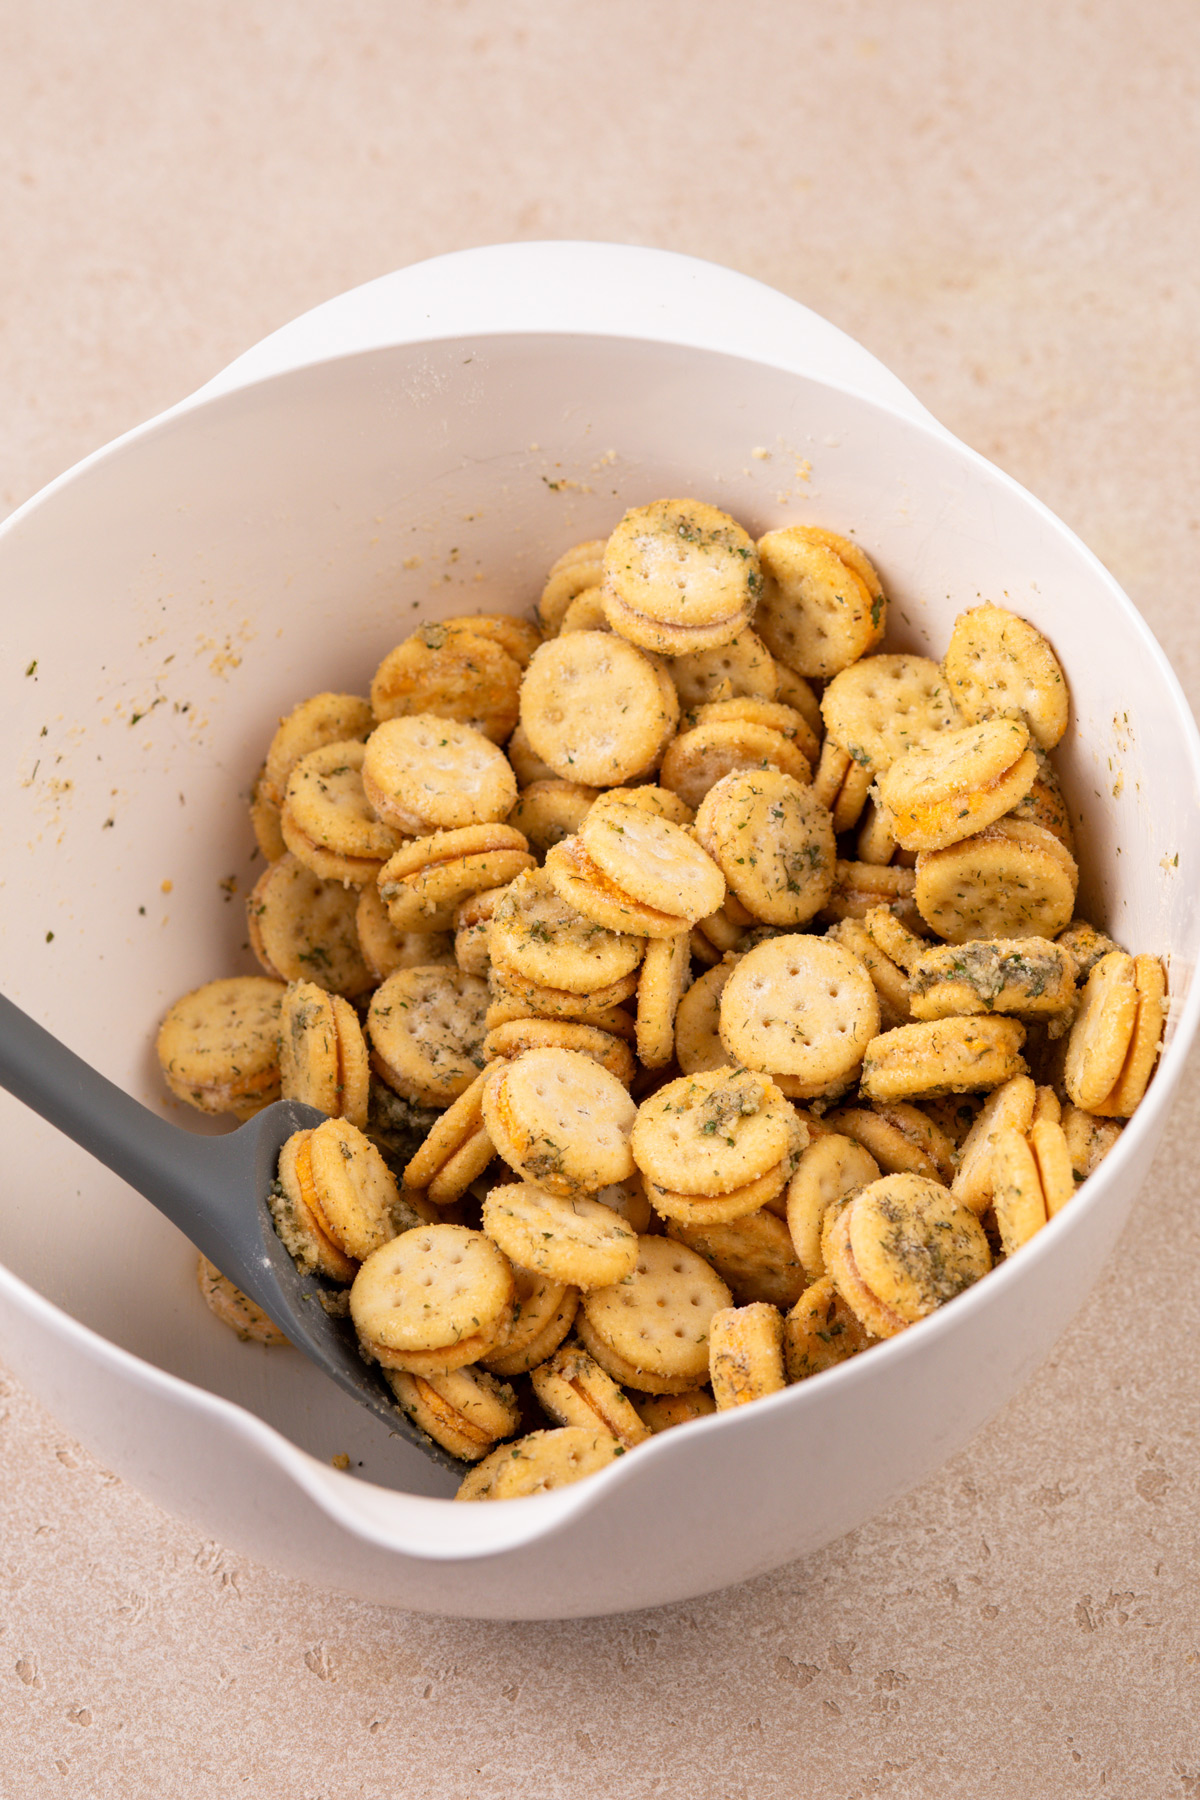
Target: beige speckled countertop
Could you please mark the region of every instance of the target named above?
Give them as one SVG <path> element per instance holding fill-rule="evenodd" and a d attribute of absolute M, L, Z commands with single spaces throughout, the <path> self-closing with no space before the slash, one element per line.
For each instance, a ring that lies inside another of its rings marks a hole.
<path fill-rule="evenodd" d="M 1148 617 L 1194 700 L 1200 695 L 1200 348 L 1200 12 L 1185 0 L 915 1 L 645 0 L 492 7 L 479 0 L 167 0 L 159 6 L 0 3 L 0 511 L 7 511 L 80 456 L 193 388 L 270 329 L 360 280 L 446 249 L 513 238 L 587 236 L 663 245 L 731 264 L 804 300 L 878 353 L 944 422 L 1049 502 L 1109 565 Z M 788 1796 L 788 1800 L 1083 1795 L 1139 1800 L 1200 1794 L 1200 1408 L 1200 1259 L 1195 1221 L 1200 1071 L 1192 1070 L 1147 1189 L 1104 1281 L 1034 1383 L 933 1482 L 814 1559 L 702 1602 L 597 1623 L 493 1625 L 394 1614 L 284 1580 L 198 1537 L 95 1464 L 14 1381 L 0 1381 L 0 1795 L 325 1800 Z"/>

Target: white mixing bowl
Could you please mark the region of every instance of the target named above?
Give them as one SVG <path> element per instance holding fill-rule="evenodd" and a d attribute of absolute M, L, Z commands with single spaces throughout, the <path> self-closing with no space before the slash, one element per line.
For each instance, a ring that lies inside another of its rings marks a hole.
<path fill-rule="evenodd" d="M 0 530 L 0 600 L 5 629 L 3 989 L 130 1092 L 163 1106 L 151 1039 L 166 1003 L 208 977 L 250 969 L 241 899 L 253 878 L 245 800 L 274 721 L 300 697 L 323 688 L 363 691 L 377 662 L 418 618 L 484 607 L 528 608 L 550 561 L 574 540 L 605 533 L 627 505 L 682 492 L 718 502 L 756 532 L 796 519 L 855 529 L 893 594 L 894 643 L 941 654 L 956 612 L 984 598 L 1009 604 L 1049 633 L 1069 673 L 1074 722 L 1061 759 L 1082 845 L 1081 909 L 1132 948 L 1169 956 L 1170 1041 L 1146 1102 L 1088 1188 L 1016 1258 L 926 1322 L 853 1362 L 757 1405 L 664 1435 L 588 1482 L 538 1499 L 472 1508 L 447 1503 L 451 1480 L 359 1412 L 294 1353 L 240 1345 L 198 1302 L 191 1248 L 144 1201 L 2 1095 L 6 1171 L 0 1225 L 0 1356 L 107 1465 L 220 1540 L 309 1581 L 419 1610 L 490 1617 L 566 1617 L 646 1606 L 717 1588 L 813 1550 L 881 1509 L 965 1443 L 1042 1360 L 1092 1285 L 1148 1168 L 1195 1027 L 1200 744 L 1180 688 L 1144 624 L 1101 566 L 1047 510 L 939 427 L 873 358 L 792 301 L 732 273 L 666 253 L 551 243 L 462 253 L 398 273 L 330 303 L 266 342 L 198 395 L 88 459 L 23 508 Z"/>

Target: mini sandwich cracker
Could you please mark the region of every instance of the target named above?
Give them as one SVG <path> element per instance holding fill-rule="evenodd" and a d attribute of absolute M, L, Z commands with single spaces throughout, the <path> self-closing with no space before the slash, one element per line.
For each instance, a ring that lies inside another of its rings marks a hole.
<path fill-rule="evenodd" d="M 303 700 L 276 729 L 254 782 L 250 819 L 266 867 L 248 905 L 249 941 L 266 974 L 207 983 L 169 1010 L 158 1043 L 168 1085 L 191 1105 L 248 1116 L 281 1090 L 329 1115 L 285 1144 L 268 1204 L 299 1267 L 344 1290 L 364 1355 L 380 1364 L 408 1418 L 474 1469 L 460 1498 L 532 1495 L 602 1468 L 646 1437 L 820 1374 L 925 1317 L 1026 1242 L 1098 1167 L 1146 1090 L 1161 1047 L 1167 1005 L 1164 967 L 1076 917 L 1075 825 L 1051 755 L 1070 717 L 1065 678 L 1051 646 L 1028 620 L 986 603 L 959 616 L 943 660 L 878 650 L 888 610 L 880 575 L 853 539 L 816 525 L 784 525 L 759 539 L 710 504 L 685 498 L 634 506 L 609 534 L 571 546 L 549 569 L 534 622 L 497 612 L 421 624 L 375 670 L 370 699 L 330 692 Z M 236 1330 L 259 1326 L 214 1271 L 205 1294 Z M 557 1428 L 515 1438 L 531 1400 L 506 1385 L 521 1375 Z"/>

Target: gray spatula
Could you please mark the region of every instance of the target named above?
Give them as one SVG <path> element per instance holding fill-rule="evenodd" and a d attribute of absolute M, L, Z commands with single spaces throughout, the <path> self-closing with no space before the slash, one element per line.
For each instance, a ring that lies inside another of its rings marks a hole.
<path fill-rule="evenodd" d="M 325 1115 L 293 1100 L 275 1102 L 228 1136 L 200 1137 L 162 1120 L 83 1061 L 6 998 L 0 994 L 0 1084 L 145 1196 L 339 1386 L 386 1424 L 440 1464 L 461 1473 L 464 1466 L 421 1434 L 395 1405 L 375 1368 L 361 1360 L 349 1321 L 329 1316 L 321 1302 L 322 1292 L 334 1292 L 317 1278 L 301 1276 L 274 1229 L 266 1201 L 282 1145 L 295 1130 L 318 1125 Z"/>

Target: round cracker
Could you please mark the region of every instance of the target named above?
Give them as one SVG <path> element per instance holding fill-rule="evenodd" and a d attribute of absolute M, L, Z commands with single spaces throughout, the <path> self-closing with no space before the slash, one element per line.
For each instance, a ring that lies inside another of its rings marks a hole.
<path fill-rule="evenodd" d="M 773 1082 L 749 1070 L 726 1067 L 673 1080 L 641 1104 L 632 1132 L 631 1147 L 636 1164 L 649 1181 L 672 1191 L 710 1196 L 728 1193 L 764 1176 L 789 1151 L 792 1110 Z"/>
<path fill-rule="evenodd" d="M 340 881 L 324 881 L 289 853 L 274 863 L 262 874 L 247 900 L 247 918 L 251 947 L 267 972 L 285 981 L 310 980 L 325 989 L 352 999 L 368 991 L 374 982 L 361 953 L 356 931 L 357 892 Z"/>
<path fill-rule="evenodd" d="M 688 830 L 648 810 L 610 802 L 604 797 L 589 810 L 579 835 L 585 851 L 609 882 L 643 906 L 686 920 L 689 926 L 719 908 L 725 896 L 725 882 L 720 870 Z"/>
<path fill-rule="evenodd" d="M 931 659 L 909 654 L 879 654 L 864 658 L 835 676 L 822 695 L 821 708 L 829 739 L 845 749 L 856 763 L 867 765 L 875 776 L 882 773 L 900 756 L 916 744 L 962 724 L 941 667 Z"/>
<path fill-rule="evenodd" d="M 389 718 L 379 725 L 367 741 L 361 762 L 363 793 L 380 818 L 397 831 L 418 838 L 438 831 L 501 821 L 510 813 L 517 800 L 517 780 L 503 751 L 481 732 L 455 720 L 428 713 L 412 713 Z"/>
<path fill-rule="evenodd" d="M 375 1070 L 395 1092 L 421 1105 L 446 1107 L 470 1086 L 482 1068 L 487 989 L 484 983 L 455 969 L 439 966 L 398 970 L 377 989 L 370 1004 L 366 1026 Z"/>
<path fill-rule="evenodd" d="M 1060 741 L 1067 727 L 1069 708 L 1068 690 L 1062 669 L 1047 639 L 1029 622 L 1008 610 L 990 604 L 965 611 L 956 619 L 944 660 L 945 675 L 960 709 L 966 718 L 978 720 L 1006 716 L 1022 718 L 1038 745 L 1050 750 Z"/>
<path fill-rule="evenodd" d="M 1009 812 L 1030 788 L 1038 774 L 1037 758 L 1028 747 L 1029 735 L 1023 722 L 1013 719 L 994 719 L 942 731 L 931 739 L 916 744 L 897 757 L 879 778 L 878 789 L 893 835 L 906 850 L 934 851 L 976 834 Z"/>
<path fill-rule="evenodd" d="M 1078 869 L 1069 852 L 1051 832 L 1003 819 L 984 832 L 943 849 L 921 853 L 916 860 L 914 899 L 921 917 L 934 932 L 954 945 L 976 938 L 1055 938 L 1072 916 L 1078 882 Z"/>
<path fill-rule="evenodd" d="M 665 686 L 651 660 L 631 644 L 609 632 L 577 632 L 542 645 L 531 661 L 521 689 L 520 717 L 531 748 L 559 778 L 604 788 L 633 778 L 653 768 L 678 721 L 678 702 L 668 681 Z"/>
<path fill-rule="evenodd" d="M 489 931 L 489 954 L 495 967 L 541 985 L 591 995 L 631 974 L 641 962 L 645 946 L 643 939 L 610 931 L 580 913 L 561 896 L 549 873 L 533 868 L 512 882 L 496 904 Z"/>
<path fill-rule="evenodd" d="M 483 1099 L 484 1121 L 501 1157 L 525 1179 L 567 1199 L 588 1194 L 631 1175 L 634 1165 L 629 1139 L 637 1111 L 633 1101 L 618 1079 L 588 1056 L 570 1050 L 547 1048 L 528 1051 L 499 1067 L 485 1088 Z"/>
<path fill-rule="evenodd" d="M 814 1282 L 800 1297 L 784 1321 L 784 1354 L 788 1380 L 793 1383 L 823 1372 L 868 1348 L 876 1341 L 842 1298 L 831 1276 L 825 1275 Z"/>
<path fill-rule="evenodd" d="M 679 795 L 692 809 L 698 808 L 709 790 L 724 776 L 736 771 L 755 771 L 771 768 L 780 769 L 801 783 L 808 783 L 811 772 L 808 760 L 795 741 L 771 727 L 748 720 L 724 717 L 701 723 L 677 736 L 666 749 L 660 773 L 660 785 Z"/>
<path fill-rule="evenodd" d="M 468 1474 L 455 1495 L 455 1501 L 468 1502 L 523 1498 L 557 1489 L 594 1474 L 625 1453 L 625 1447 L 607 1431 L 567 1426 L 551 1430 L 534 1432 L 492 1451 Z"/>
<path fill-rule="evenodd" d="M 825 1272 L 821 1243 L 827 1217 L 858 1191 L 880 1177 L 880 1169 L 868 1150 L 861 1144 L 834 1130 L 817 1137 L 803 1152 L 788 1185 L 786 1211 L 788 1231 L 803 1271 L 810 1281 L 819 1280 Z"/>
<path fill-rule="evenodd" d="M 374 1356 L 381 1350 L 399 1353 L 449 1351 L 446 1368 L 465 1366 L 470 1357 L 454 1362 L 456 1348 L 472 1348 L 479 1335 L 507 1330 L 513 1309 L 514 1281 L 511 1265 L 495 1243 L 481 1232 L 450 1224 L 439 1223 L 410 1229 L 374 1251 L 362 1264 L 350 1292 L 350 1313 L 362 1343 Z"/>
<path fill-rule="evenodd" d="M 377 723 L 402 715 L 432 714 L 471 726 L 499 745 L 509 737 L 518 720 L 521 666 L 498 642 L 464 627 L 448 624 L 426 624 L 389 653 L 379 666 L 371 683 L 371 702 Z"/>
<path fill-rule="evenodd" d="M 730 890 L 753 920 L 786 927 L 807 923 L 824 907 L 833 886 L 837 850 L 831 817 L 809 787 L 775 768 L 729 774 L 708 791 L 696 817 L 696 835 L 720 870 Z"/>
<path fill-rule="evenodd" d="M 752 611 L 761 586 L 758 556 L 752 539 L 729 515 L 706 503 L 690 499 L 666 499 L 626 511 L 606 543 L 603 560 L 605 593 L 651 622 L 676 627 L 705 627 L 739 613 Z"/>
<path fill-rule="evenodd" d="M 766 1302 L 754 1302 L 746 1305 L 720 1309 L 711 1317 L 709 1356 L 710 1378 L 718 1412 L 745 1404 L 783 1390 L 787 1384 L 783 1351 L 783 1320 L 778 1307 Z"/>
<path fill-rule="evenodd" d="M 757 542 L 764 578 L 764 588 L 756 618 L 757 629 L 773 655 L 805 678 L 830 678 L 865 654 L 882 638 L 886 625 L 886 600 L 877 575 L 856 545 L 814 527 L 791 526 L 768 533 Z"/>
<path fill-rule="evenodd" d="M 655 1384 L 663 1380 L 691 1387 L 707 1378 L 709 1324 L 714 1312 L 732 1303 L 728 1287 L 700 1256 L 683 1245 L 658 1236 L 639 1239 L 636 1267 L 623 1281 L 585 1294 L 580 1310 L 581 1337 L 586 1326 L 585 1346 L 617 1381 L 610 1358 L 596 1352 L 597 1343 L 614 1353 L 622 1366 L 635 1372 L 629 1384 L 646 1392 L 667 1391 Z"/>
<path fill-rule="evenodd" d="M 733 1221 L 702 1226 L 691 1225 L 672 1220 L 667 1225 L 667 1235 L 683 1243 L 703 1257 L 725 1281 L 739 1306 L 763 1301 L 785 1309 L 794 1305 L 806 1283 L 806 1275 L 797 1255 L 787 1226 L 775 1213 L 762 1209 Z"/>
<path fill-rule="evenodd" d="M 279 825 L 287 849 L 323 880 L 338 880 L 360 886 L 375 880 L 382 865 L 398 846 L 397 831 L 376 817 L 362 783 L 366 747 L 359 741 L 329 743 L 298 759 L 289 776 Z"/>
<path fill-rule="evenodd" d="M 262 798 L 275 808 L 282 808 L 288 778 L 294 765 L 304 756 L 326 744 L 365 739 L 375 723 L 370 702 L 360 696 L 331 692 L 323 692 L 301 702 L 282 720 L 271 742 L 257 788 Z"/>
<path fill-rule="evenodd" d="M 586 1290 L 622 1281 L 636 1266 L 638 1235 L 622 1216 L 592 1197 L 578 1196 L 567 1198 L 527 1181 L 494 1187 L 483 1202 L 482 1228 L 515 1264 L 553 1282 Z"/>
<path fill-rule="evenodd" d="M 791 1076 L 798 1085 L 797 1097 L 817 1096 L 852 1078 L 879 1026 L 879 1007 L 873 984 L 863 964 L 838 945 L 824 939 L 789 934 L 758 945 L 741 958 L 723 991 L 720 1008 L 720 1036 L 731 1056 L 748 1068 Z"/>
<path fill-rule="evenodd" d="M 231 1113 L 245 1120 L 280 1096 L 278 1031 L 284 984 L 264 977 L 244 976 L 213 980 L 179 998 L 166 1013 L 156 1037 L 156 1052 L 170 1092 L 205 1113 Z"/>
<path fill-rule="evenodd" d="M 876 1036 L 868 1047 L 862 1065 L 861 1088 L 865 1097 L 886 1102 L 954 1093 L 987 1091 L 1024 1072 L 1025 1065 L 1020 1053 L 1026 1030 L 1018 1020 L 1005 1017 L 971 1017 L 915 1022 Z"/>

